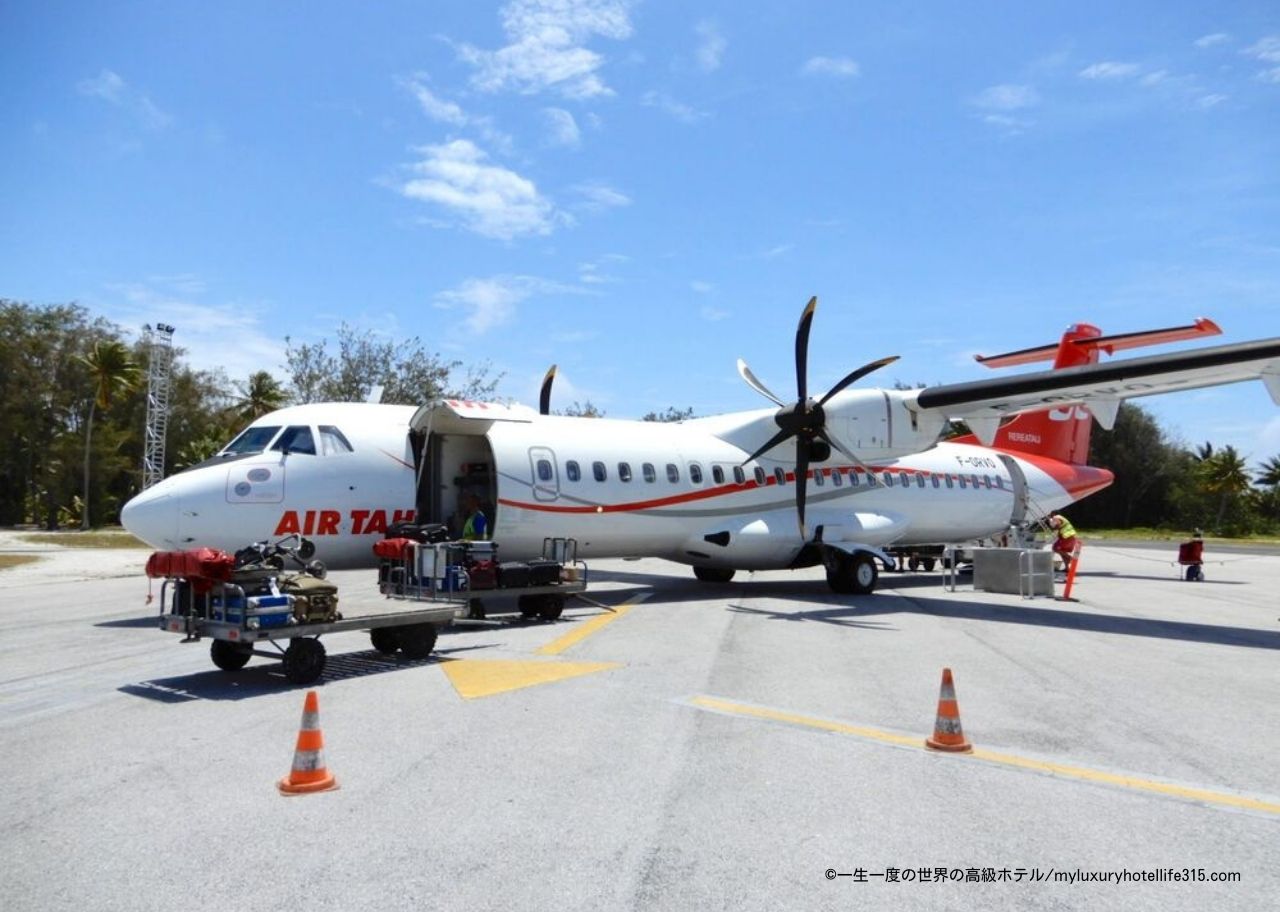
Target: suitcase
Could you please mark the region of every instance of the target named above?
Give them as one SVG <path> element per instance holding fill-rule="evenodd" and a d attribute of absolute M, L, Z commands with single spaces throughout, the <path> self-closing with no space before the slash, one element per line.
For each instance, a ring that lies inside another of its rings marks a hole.
<path fill-rule="evenodd" d="M 560 576 L 561 564 L 557 561 L 546 559 L 535 559 L 527 562 L 530 569 L 530 586 L 543 586 L 556 584 L 560 583 Z"/>
<path fill-rule="evenodd" d="M 449 537 L 446 525 L 433 523 L 423 524 L 405 521 L 390 524 L 385 537 L 389 539 L 404 538 L 420 543 L 435 543 L 447 541 Z"/>
<path fill-rule="evenodd" d="M 523 562 L 504 562 L 497 565 L 499 586 L 503 588 L 524 588 L 530 586 L 531 571 L 528 564 Z"/>
<path fill-rule="evenodd" d="M 413 540 L 407 537 L 385 538 L 373 544 L 373 551 L 375 555 L 385 560 L 396 560 L 403 561 L 411 558 Z"/>
<path fill-rule="evenodd" d="M 497 588 L 498 579 L 497 574 L 497 568 L 495 562 L 491 560 L 474 561 L 466 567 L 469 578 L 471 591 Z"/>
<path fill-rule="evenodd" d="M 461 543 L 463 550 L 469 560 L 496 560 L 498 546 L 495 542 L 484 540 L 472 540 Z"/>

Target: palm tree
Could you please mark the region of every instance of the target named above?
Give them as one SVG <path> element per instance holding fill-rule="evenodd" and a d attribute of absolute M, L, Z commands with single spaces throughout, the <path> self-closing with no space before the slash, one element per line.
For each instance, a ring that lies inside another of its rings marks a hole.
<path fill-rule="evenodd" d="M 138 385 L 142 373 L 140 365 L 134 361 L 127 347 L 120 340 L 100 339 L 95 342 L 87 355 L 75 357 L 87 368 L 94 385 L 94 395 L 91 400 L 86 429 L 84 468 L 83 510 L 81 521 L 82 531 L 90 528 L 90 474 L 92 433 L 96 409 L 109 410 L 115 396 L 129 392 Z"/>
<path fill-rule="evenodd" d="M 233 407 L 235 414 L 244 421 L 252 421 L 263 415 L 280 408 L 288 402 L 288 395 L 278 380 L 266 371 L 262 370 L 251 374 L 247 383 L 236 382 L 235 386 L 239 394 Z"/>
<path fill-rule="evenodd" d="M 1198 468 L 1201 481 L 1206 490 L 1219 496 L 1219 505 L 1214 528 L 1220 528 L 1228 502 L 1234 497 L 1241 495 L 1250 489 L 1251 481 L 1244 458 L 1232 446 L 1228 445 L 1222 449 L 1211 453 L 1201 460 Z"/>
<path fill-rule="evenodd" d="M 1261 464 L 1261 470 L 1256 479 L 1257 484 L 1268 487 L 1273 487 L 1280 486 L 1280 455 L 1272 457 Z"/>

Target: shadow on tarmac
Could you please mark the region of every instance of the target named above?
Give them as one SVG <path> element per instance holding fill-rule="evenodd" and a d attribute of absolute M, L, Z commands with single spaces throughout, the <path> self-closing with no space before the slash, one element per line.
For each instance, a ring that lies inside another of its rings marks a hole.
<path fill-rule="evenodd" d="M 438 649 L 425 659 L 411 660 L 399 655 L 387 656 L 375 650 L 370 650 L 328 655 L 320 680 L 310 685 L 294 685 L 285 678 L 281 663 L 268 660 L 258 664 L 251 664 L 236 672 L 212 670 L 185 675 L 149 680 L 121 686 L 118 691 L 162 703 L 183 703 L 200 700 L 233 701 L 279 693 L 288 690 L 304 690 L 327 683 L 368 677 L 398 670 L 436 665 L 448 660 L 458 653 L 489 648 L 486 644 L 448 649 Z"/>
<path fill-rule="evenodd" d="M 96 628 L 159 628 L 160 624 L 159 615 L 151 614 L 140 617 L 101 622 L 92 625 Z"/>
<path fill-rule="evenodd" d="M 880 581 L 885 590 L 865 597 L 832 594 L 824 581 L 776 579 L 755 581 L 749 579 L 720 584 L 611 571 L 597 576 L 615 582 L 633 582 L 654 593 L 651 603 L 676 604 L 731 599 L 729 610 L 781 621 L 808 621 L 863 629 L 896 630 L 896 626 L 886 619 L 895 614 L 913 614 L 1202 643 L 1262 649 L 1280 650 L 1280 631 L 1073 611 L 1038 605 L 1025 607 L 979 601 L 980 592 L 971 600 L 939 599 L 909 590 L 938 590 L 942 578 L 936 574 L 883 574 Z M 772 611 L 744 606 L 740 601 L 751 598 L 774 598 L 795 604 L 819 606 L 809 610 Z M 626 590 L 614 590 L 609 595 L 621 603 Z"/>

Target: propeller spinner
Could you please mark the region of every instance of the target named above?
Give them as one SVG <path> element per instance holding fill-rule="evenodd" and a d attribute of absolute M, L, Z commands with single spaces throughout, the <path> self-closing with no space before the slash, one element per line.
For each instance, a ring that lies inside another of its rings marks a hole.
<path fill-rule="evenodd" d="M 748 385 L 780 407 L 773 420 L 781 429 L 762 446 L 744 460 L 744 464 L 792 438 L 796 439 L 796 502 L 801 539 L 808 540 L 805 522 L 807 479 L 810 461 L 815 458 L 820 461 L 828 456 L 833 447 L 857 465 L 863 466 L 862 461 L 836 438 L 827 428 L 824 406 L 835 395 L 866 375 L 897 360 L 899 356 L 891 356 L 868 363 L 844 377 L 816 402 L 807 395 L 807 352 L 811 325 L 817 302 L 816 296 L 810 299 L 803 312 L 797 329 L 795 345 L 797 396 L 796 405 L 788 406 L 756 378 L 744 361 L 738 359 L 738 371 Z"/>

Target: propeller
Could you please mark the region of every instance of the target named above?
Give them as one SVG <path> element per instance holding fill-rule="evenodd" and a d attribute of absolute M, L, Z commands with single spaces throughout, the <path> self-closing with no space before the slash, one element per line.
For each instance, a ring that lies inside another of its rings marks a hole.
<path fill-rule="evenodd" d="M 541 385 L 539 401 L 539 414 L 545 416 L 550 414 L 551 391 L 557 370 L 557 365 L 552 365 L 545 375 Z"/>
<path fill-rule="evenodd" d="M 848 448 L 841 443 L 827 428 L 824 407 L 834 396 L 863 377 L 897 360 L 897 355 L 870 362 L 846 375 L 816 402 L 807 395 L 807 359 L 810 330 L 818 299 L 812 297 L 804 309 L 797 329 L 795 345 L 797 398 L 795 405 L 789 407 L 756 378 L 744 361 L 738 360 L 738 371 L 749 386 L 780 407 L 773 420 L 781 429 L 762 446 L 744 460 L 744 464 L 792 438 L 796 439 L 796 502 L 801 539 L 808 540 L 805 522 L 807 479 L 810 461 L 815 452 L 821 453 L 818 442 L 838 451 L 855 464 L 866 469 L 865 464 Z M 820 454 L 819 461 L 828 457 Z"/>

